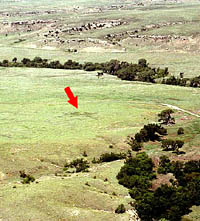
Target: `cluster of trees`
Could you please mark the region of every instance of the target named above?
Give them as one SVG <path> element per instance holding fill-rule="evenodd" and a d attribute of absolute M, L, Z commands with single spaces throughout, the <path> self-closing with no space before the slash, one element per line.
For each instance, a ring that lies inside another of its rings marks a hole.
<path fill-rule="evenodd" d="M 86 71 L 90 71 L 101 70 L 106 73 L 110 74 L 115 75 L 123 80 L 138 81 L 142 81 L 155 83 L 155 79 L 162 77 L 164 77 L 168 75 L 168 70 L 167 68 L 163 69 L 157 68 L 157 69 L 149 67 L 146 60 L 141 58 L 138 62 L 138 64 L 134 64 L 126 62 L 121 62 L 117 60 L 112 60 L 108 62 L 102 63 L 97 63 L 87 62 L 83 64 L 70 60 L 69 60 L 63 64 L 61 64 L 58 60 L 49 62 L 48 61 L 47 59 L 43 59 L 39 57 L 36 57 L 32 60 L 28 58 L 24 58 L 20 61 L 15 57 L 12 61 L 4 60 L 0 62 L 0 66 L 7 67 L 27 67 L 42 68 L 65 69 L 81 69 Z"/>
<path fill-rule="evenodd" d="M 180 153 L 179 149 L 183 147 L 184 143 L 184 141 L 180 140 L 165 139 L 161 141 L 162 145 L 163 151 L 173 151 L 177 153 Z"/>
<path fill-rule="evenodd" d="M 139 59 L 138 64 L 134 64 L 126 62 L 121 62 L 117 60 L 112 60 L 109 62 L 105 63 L 103 70 L 104 72 L 112 75 L 116 75 L 119 78 L 123 80 L 135 81 L 139 81 L 155 83 L 155 79 L 163 77 L 165 77 L 169 74 L 168 69 L 168 68 L 163 69 L 157 68 L 158 69 L 149 67 L 147 61 L 144 59 Z"/>
<path fill-rule="evenodd" d="M 0 66 L 7 67 L 25 67 L 40 68 L 44 68 L 61 69 L 83 69 L 83 65 L 71 60 L 66 61 L 64 64 L 61 64 L 60 61 L 52 61 L 48 62 L 48 59 L 43 59 L 40 57 L 36 57 L 32 60 L 28 58 L 24 58 L 20 61 L 17 60 L 17 58 L 13 58 L 13 60 L 12 61 L 4 60 L 1 63 L 0 61 Z"/>
<path fill-rule="evenodd" d="M 132 157 L 126 160 L 123 166 L 117 176 L 120 184 L 128 188 L 131 196 L 133 198 L 136 200 L 135 207 L 140 218 L 145 221 L 159 220 L 163 218 L 167 220 L 174 221 L 179 221 L 183 215 L 190 213 L 190 208 L 194 205 L 200 205 L 200 161 L 190 161 L 185 163 L 177 161 L 172 163 L 165 155 L 161 157 L 159 166 L 157 172 L 165 174 L 169 173 L 173 173 L 176 179 L 176 180 L 170 179 L 171 185 L 161 185 L 154 191 L 151 189 L 152 185 L 152 180 L 156 178 L 155 170 L 153 162 L 148 156 L 145 152 L 137 154 L 134 158 Z"/>
<path fill-rule="evenodd" d="M 96 160 L 95 157 L 92 162 L 93 163 L 98 163 L 109 162 L 118 160 L 123 159 L 124 159 L 128 156 L 124 153 L 116 153 L 110 152 L 112 153 L 107 153 L 101 154 L 100 158 Z"/>
<path fill-rule="evenodd" d="M 124 165 L 120 170 L 120 171 L 117 176 L 117 180 L 118 179 L 120 184 L 132 190 L 140 189 L 142 190 L 147 189 L 151 187 L 151 180 L 155 179 L 156 178 L 156 174 L 153 170 L 154 165 L 152 159 L 148 157 L 148 155 L 144 152 L 142 153 L 138 153 L 137 152 L 136 157 L 130 157 L 125 161 Z"/>
<path fill-rule="evenodd" d="M 75 173 L 82 172 L 88 172 L 88 170 L 89 166 L 90 168 L 89 163 L 88 161 L 83 159 L 84 158 L 79 158 L 81 159 L 76 159 L 69 163 L 66 163 L 64 166 L 64 171 L 70 172 L 69 168 L 70 169 L 71 167 L 72 171 L 72 172 L 77 172 Z M 75 168 L 75 171 L 74 170 Z"/>
<path fill-rule="evenodd" d="M 179 185 L 185 186 L 187 182 L 188 182 L 194 178 L 200 176 L 200 160 L 191 160 L 186 162 L 174 161 L 170 161 L 170 159 L 166 156 L 162 156 L 161 155 L 158 170 L 157 168 L 158 173 L 162 174 L 173 173 Z"/>
<path fill-rule="evenodd" d="M 190 81 L 190 87 L 200 87 L 200 76 L 196 76 L 198 77 L 191 78 Z"/>
<path fill-rule="evenodd" d="M 134 137 L 130 136 L 127 137 L 127 142 L 133 151 L 138 151 L 142 149 L 143 145 L 144 142 L 153 141 L 157 141 L 161 142 L 161 146 L 164 152 L 165 151 L 172 151 L 177 154 L 182 154 L 185 152 L 178 150 L 183 147 L 184 143 L 184 141 L 177 139 L 178 140 L 166 139 L 161 139 L 161 137 L 167 135 L 167 129 L 157 124 L 147 124 L 149 125 L 144 125 L 144 127 L 139 131 L 141 132 L 136 133 Z M 160 123 L 161 121 L 161 124 L 173 124 L 175 123 L 175 119 L 170 114 L 174 113 L 172 109 L 167 109 L 158 114 L 159 120 Z M 184 134 L 184 129 L 180 127 L 177 131 L 177 135 L 179 135 Z"/>
<path fill-rule="evenodd" d="M 162 81 L 162 84 L 174 85 L 183 86 L 198 87 L 200 87 L 200 76 L 199 76 L 192 78 L 183 78 L 172 76 L 170 77 L 165 79 L 165 77 Z"/>
<path fill-rule="evenodd" d="M 142 146 L 143 146 L 142 143 L 145 142 L 152 141 L 156 141 L 156 140 L 160 141 L 160 135 L 167 135 L 167 130 L 163 127 L 161 125 L 155 124 L 147 124 L 149 125 L 144 125 L 144 127 L 139 132 L 135 134 L 134 138 L 130 136 L 127 137 L 127 142 L 130 146 L 133 151 L 137 151 L 141 150 Z"/>
<path fill-rule="evenodd" d="M 187 82 L 189 79 L 187 78 L 181 78 L 173 76 L 168 77 L 170 78 L 164 79 L 162 80 L 162 84 L 175 85 L 182 86 L 186 86 Z"/>

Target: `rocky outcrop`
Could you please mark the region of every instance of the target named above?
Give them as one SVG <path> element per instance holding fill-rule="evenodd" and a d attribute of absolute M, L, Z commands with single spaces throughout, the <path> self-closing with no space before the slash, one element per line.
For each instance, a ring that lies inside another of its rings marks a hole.
<path fill-rule="evenodd" d="M 20 25 L 21 26 L 26 25 L 24 26 L 28 25 L 32 25 L 43 24 L 49 24 L 54 23 L 57 21 L 55 20 L 31 20 L 29 21 L 16 21 L 8 23 L 9 22 L 2 22 L 2 24 L 7 25 L 16 26 Z"/>
<path fill-rule="evenodd" d="M 128 215 L 129 213 L 129 221 L 141 221 L 141 220 L 138 215 L 136 210 L 134 209 L 130 209 L 128 210 L 127 211 Z"/>
<path fill-rule="evenodd" d="M 64 32 L 70 33 L 77 32 L 81 32 L 90 30 L 99 29 L 109 28 L 119 26 L 125 24 L 126 24 L 126 22 L 119 20 L 114 20 L 110 21 L 94 22 L 89 22 L 89 23 L 78 26 L 73 27 L 69 27 L 61 31 Z"/>
<path fill-rule="evenodd" d="M 184 36 L 172 35 L 145 35 L 137 34 L 143 32 L 150 31 L 154 29 L 158 29 L 163 27 L 177 25 L 181 25 L 189 23 L 191 23 L 191 21 L 174 21 L 176 22 L 169 22 L 157 24 L 149 24 L 140 28 L 136 28 L 136 29 L 124 32 L 112 34 L 107 34 L 104 38 L 109 40 L 116 39 L 120 39 L 125 37 L 138 38 L 146 39 L 163 40 L 178 39 L 183 40 L 187 40 L 188 38 Z M 194 21 L 192 21 L 192 22 L 196 22 Z"/>

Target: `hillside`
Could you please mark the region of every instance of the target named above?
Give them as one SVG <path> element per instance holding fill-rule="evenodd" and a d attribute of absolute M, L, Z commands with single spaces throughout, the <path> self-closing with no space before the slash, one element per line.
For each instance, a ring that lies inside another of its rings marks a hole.
<path fill-rule="evenodd" d="M 139 59 L 146 59 L 150 68 L 168 68 L 170 76 L 179 77 L 180 73 L 184 73 L 185 78 L 189 79 L 199 76 L 200 49 L 199 45 L 200 33 L 198 29 L 200 21 L 199 14 L 200 5 L 198 1 L 98 1 L 51 1 L 47 0 L 39 1 L 10 1 L 4 0 L 0 6 L 0 62 L 7 64 L 7 59 L 15 64 L 19 61 L 19 66 L 0 65 L 0 202 L 0 220 L 17 221 L 56 220 L 95 220 L 117 220 L 132 221 L 139 220 L 128 189 L 120 184 L 116 177 L 126 160 L 120 159 L 109 162 L 94 163 L 94 158 L 98 159 L 105 153 L 116 153 L 131 154 L 134 158 L 138 152 L 132 150 L 127 143 L 127 136 L 134 136 L 147 124 L 158 123 L 158 115 L 161 111 L 171 108 L 174 112 L 175 124 L 165 126 L 169 134 L 163 138 L 184 140 L 184 145 L 181 149 L 185 154 L 177 154 L 170 151 L 163 151 L 159 141 L 144 142 L 141 152 L 146 152 L 157 168 L 162 155 L 168 156 L 171 160 L 185 162 L 192 160 L 200 160 L 200 87 L 196 87 L 161 84 L 161 79 L 156 79 L 155 83 L 121 80 L 117 74 L 104 73 L 102 77 L 96 77 L 99 70 L 91 71 L 35 67 L 23 67 L 21 60 L 25 58 L 32 59 L 40 57 L 50 62 L 58 60 L 63 64 L 68 60 L 73 60 L 83 65 L 87 62 L 100 63 L 115 60 L 137 64 Z M 88 172 L 72 173 L 64 171 L 64 165 L 78 158 L 83 158 L 89 162 L 90 167 Z M 192 206 L 191 212 L 182 217 L 183 221 L 200 221 L 199 206 Z M 78 98 L 78 110 L 69 104 L 64 88 L 69 86 Z M 29 184 L 23 184 L 23 177 L 20 177 L 20 170 L 36 178 Z M 167 178 L 158 174 L 153 184 L 153 189 L 166 182 Z M 114 211 L 120 204 L 124 204 L 127 212 L 119 214 Z M 178 136 L 177 131 L 180 127 L 184 129 L 184 135 Z"/>

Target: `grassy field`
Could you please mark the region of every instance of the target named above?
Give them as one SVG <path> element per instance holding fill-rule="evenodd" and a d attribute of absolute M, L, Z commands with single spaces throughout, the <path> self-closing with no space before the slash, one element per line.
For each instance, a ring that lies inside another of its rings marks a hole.
<path fill-rule="evenodd" d="M 5 219 L 14 220 L 26 220 L 32 216 L 32 220 L 42 219 L 54 220 L 58 213 L 62 219 L 66 213 L 73 213 L 76 206 L 83 216 L 82 220 L 95 216 L 95 220 L 102 220 L 102 209 L 110 212 L 105 212 L 105 217 L 109 220 L 127 220 L 126 216 L 113 216 L 113 210 L 119 200 L 124 203 L 123 188 L 117 184 L 116 175 L 122 162 L 118 162 L 105 166 L 109 168 L 109 173 L 99 166 L 93 166 L 91 174 L 74 176 L 65 180 L 53 175 L 56 171 L 61 171 L 65 161 L 82 156 L 83 151 L 87 151 L 89 160 L 106 151 L 110 152 L 109 144 L 115 145 L 112 151 L 119 152 L 125 152 L 129 149 L 125 143 L 126 136 L 137 132 L 144 124 L 157 121 L 156 115 L 165 108 L 162 103 L 172 104 L 195 113 L 199 113 L 199 100 L 200 96 L 199 89 L 160 85 L 127 82 L 108 75 L 98 80 L 95 72 L 53 70 L 49 69 L 10 68 L 0 70 L 1 92 L 0 112 L 1 120 L 0 146 L 1 156 L 0 164 L 5 178 L 1 180 L 2 203 L 0 208 Z M 185 147 L 189 155 L 199 154 L 195 147 L 199 145 L 199 129 L 200 121 L 190 115 L 177 112 L 176 115 L 178 120 L 175 128 L 171 128 L 169 135 L 174 136 L 175 131 L 181 124 L 187 129 L 188 133 L 185 139 L 189 140 Z M 30 187 L 15 183 L 20 181 L 18 171 L 24 169 L 39 179 L 39 184 L 32 184 Z M 67 103 L 67 98 L 64 92 L 65 86 L 70 86 L 79 99 L 79 110 L 75 109 Z M 106 176 L 110 181 L 103 191 L 107 192 L 108 204 L 100 205 L 106 194 L 101 194 L 101 184 Z M 155 144 L 146 146 L 147 153 L 155 157 L 163 153 L 159 148 L 155 148 Z M 110 205 L 112 193 L 116 189 L 119 195 Z M 89 210 L 85 211 L 89 206 L 93 197 L 97 198 L 95 205 Z M 89 187 L 84 187 L 84 182 L 92 182 L 92 193 Z M 84 200 L 77 197 L 77 191 L 83 191 Z M 67 195 L 65 201 L 59 193 L 64 191 Z M 44 201 L 41 212 L 39 210 L 40 200 Z M 100 175 L 97 180 L 93 181 L 93 175 Z M 79 214 L 77 219 L 73 218 L 70 220 L 81 220 Z M 17 185 L 17 189 L 13 189 L 12 185 Z M 17 217 L 13 218 L 13 214 L 17 212 Z M 77 178 L 80 183 L 75 185 Z M 49 212 L 53 206 L 54 212 Z M 25 196 L 28 201 L 25 204 Z M 55 190 L 58 191 L 55 197 Z M 70 192 L 66 191 L 70 188 Z"/>
<path fill-rule="evenodd" d="M 0 220 L 4 221 L 51 220 L 83 221 L 88 220 L 97 221 L 106 220 L 129 221 L 131 216 L 127 213 L 118 216 L 114 211 L 119 204 L 123 202 L 127 210 L 131 208 L 129 204 L 130 200 L 127 189 L 117 183 L 116 175 L 123 164 L 123 160 L 100 164 L 92 164 L 91 160 L 106 152 L 127 152 L 129 148 L 126 142 L 126 137 L 139 131 L 146 124 L 158 121 L 157 114 L 168 107 L 162 104 L 170 104 L 191 112 L 200 115 L 200 92 L 199 88 L 180 87 L 174 86 L 123 81 L 111 75 L 105 75 L 100 80 L 96 76 L 96 72 L 86 72 L 78 70 L 65 70 L 22 68 L 1 68 L 0 74 Z M 21 60 L 25 57 L 32 59 L 37 56 L 51 60 L 58 60 L 63 63 L 69 59 L 82 63 L 87 62 L 104 62 L 114 59 L 136 63 L 141 58 L 146 58 L 150 66 L 157 67 L 168 67 L 171 74 L 177 75 L 181 72 L 185 73 L 185 77 L 199 76 L 200 57 L 198 48 L 199 26 L 199 12 L 200 6 L 197 1 L 186 1 L 180 4 L 168 4 L 162 1 L 156 5 L 134 6 L 132 1 L 96 1 L 92 0 L 62 1 L 35 0 L 27 1 L 10 1 L 0 0 L 0 10 L 7 12 L 27 11 L 36 10 L 43 12 L 48 9 L 63 10 L 68 10 L 68 13 L 43 14 L 26 16 L 0 16 L 0 22 L 7 21 L 42 19 L 57 19 L 60 25 L 76 26 L 87 22 L 117 19 L 121 18 L 128 23 L 119 27 L 89 31 L 82 34 L 62 35 L 63 39 L 86 39 L 91 38 L 103 40 L 106 34 L 123 32 L 143 27 L 148 24 L 159 24 L 165 22 L 181 21 L 192 22 L 187 24 L 164 27 L 141 33 L 148 36 L 152 34 L 161 35 L 177 34 L 190 37 L 193 35 L 198 36 L 189 43 L 194 50 L 185 50 L 183 45 L 174 42 L 170 45 L 163 42 L 153 43 L 149 41 L 138 41 L 129 38 L 120 41 L 121 46 L 107 46 L 86 43 L 74 45 L 67 44 L 63 46 L 54 44 L 46 45 L 41 44 L 44 35 L 50 28 L 45 26 L 38 30 L 30 32 L 18 31 L 11 33 L 6 37 L 4 31 L 0 36 L 0 60 L 17 58 Z M 200 133 L 200 118 L 191 115 L 181 111 L 175 111 L 176 125 L 167 128 L 169 138 L 176 138 L 177 129 L 182 126 L 186 133 L 179 138 L 185 141 L 184 149 L 185 155 L 177 156 L 171 153 L 166 153 L 173 159 L 178 160 L 199 159 Z M 67 174 L 63 172 L 63 167 L 66 162 L 81 156 L 85 150 L 88 154 L 87 158 L 91 166 L 89 173 Z M 158 142 L 150 142 L 144 145 L 144 149 L 151 157 L 156 158 L 164 154 Z M 88 8 L 116 5 L 133 5 L 127 10 L 105 10 L 101 13 L 88 12 Z M 77 110 L 69 104 L 64 90 L 69 85 L 76 96 L 78 96 L 79 107 Z M 34 176 L 37 182 L 27 185 L 22 184 L 19 175 L 19 170 L 24 170 Z M 183 218 L 192 221 L 200 220 L 199 207 L 193 207 L 193 212 Z M 71 47 L 79 48 L 77 53 L 70 53 L 66 51 Z M 74 6 L 80 6 L 77 12 L 72 11 Z M 26 40 L 16 44 L 20 38 Z M 108 148 L 111 143 L 113 148 Z"/>

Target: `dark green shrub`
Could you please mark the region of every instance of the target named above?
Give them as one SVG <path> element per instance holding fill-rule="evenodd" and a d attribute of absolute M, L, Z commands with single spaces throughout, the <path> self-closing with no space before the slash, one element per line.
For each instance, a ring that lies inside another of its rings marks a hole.
<path fill-rule="evenodd" d="M 19 171 L 21 179 L 22 177 L 23 179 L 22 183 L 25 184 L 30 184 L 30 183 L 35 181 L 35 178 L 32 176 L 28 174 L 27 174 L 23 171 Z"/>
<path fill-rule="evenodd" d="M 124 204 L 121 204 L 116 208 L 115 213 L 122 214 L 120 213 L 125 213 L 126 210 Z"/>
<path fill-rule="evenodd" d="M 107 182 L 108 180 L 108 178 L 106 178 L 105 177 L 104 182 Z"/>
<path fill-rule="evenodd" d="M 175 141 L 171 139 L 166 139 L 162 140 L 161 144 L 162 142 L 162 146 L 161 146 L 163 149 L 163 151 L 170 151 L 175 150 Z"/>
<path fill-rule="evenodd" d="M 187 214 L 191 212 L 190 209 L 193 205 L 200 205 L 200 160 L 194 161 L 189 161 L 185 163 L 177 161 L 171 162 L 167 156 L 161 156 L 159 166 L 157 172 L 163 173 L 165 174 L 170 172 L 174 175 L 176 179 L 170 179 L 171 185 L 162 185 L 154 190 L 150 189 L 151 185 L 151 181 L 155 178 L 155 174 L 153 172 L 153 163 L 144 152 L 136 155 L 136 157 L 127 159 L 124 165 L 117 176 L 119 183 L 128 188 L 130 196 L 135 199 L 134 206 L 141 220 L 147 221 L 160 220 L 181 221 L 182 216 Z M 183 144 L 178 142 L 177 145 L 181 146 Z"/>
<path fill-rule="evenodd" d="M 88 161 L 83 159 L 84 158 L 78 159 L 74 160 L 68 164 L 67 162 L 64 166 L 64 170 L 66 171 L 70 168 L 74 168 L 76 172 L 88 172 L 89 164 L 89 162 Z"/>
<path fill-rule="evenodd" d="M 9 65 L 9 61 L 7 60 L 3 60 L 2 65 L 4 67 L 8 67 Z"/>
<path fill-rule="evenodd" d="M 83 153 L 84 158 L 85 157 L 87 157 L 88 156 L 85 150 Z"/>
<path fill-rule="evenodd" d="M 177 135 L 180 135 L 184 134 L 184 130 L 181 126 L 177 131 Z"/>
<path fill-rule="evenodd" d="M 180 140 L 164 139 L 166 140 L 162 140 L 162 147 L 164 151 L 174 151 L 179 152 L 179 149 L 182 148 L 183 144 L 184 146 L 184 141 Z"/>
<path fill-rule="evenodd" d="M 93 164 L 98 163 L 95 157 L 94 157 L 92 161 Z"/>
<path fill-rule="evenodd" d="M 127 158 L 126 157 L 126 154 L 124 153 L 116 153 L 110 152 L 112 153 L 106 153 L 102 154 L 98 160 L 96 160 L 96 163 L 109 162 L 118 160 L 123 159 Z M 94 160 L 93 162 L 95 162 Z"/>
<path fill-rule="evenodd" d="M 147 124 L 149 125 L 144 125 L 144 126 L 140 131 L 140 132 L 135 134 L 135 141 L 132 137 L 131 140 L 128 136 L 128 140 L 130 144 L 134 145 L 138 144 L 136 142 L 140 143 L 143 142 L 153 141 L 157 140 L 160 141 L 160 135 L 165 135 L 167 134 L 167 130 L 163 127 L 157 124 Z"/>
<path fill-rule="evenodd" d="M 168 157 L 164 155 L 165 156 L 161 156 L 160 159 L 159 166 L 157 170 L 158 173 L 161 174 L 166 174 L 172 172 L 172 165 L 169 158 Z"/>
<path fill-rule="evenodd" d="M 130 145 L 131 149 L 134 151 L 138 151 L 142 149 L 142 145 L 143 146 L 141 142 L 139 142 L 135 139 L 134 138 L 129 136 L 128 138 L 127 136 L 127 144 Z"/>
<path fill-rule="evenodd" d="M 152 186 L 151 185 L 150 181 L 156 177 L 154 172 L 153 169 L 154 165 L 152 159 L 148 157 L 148 156 L 144 151 L 143 153 L 139 153 L 134 157 L 126 159 L 126 160 L 123 167 L 121 169 L 117 176 L 117 180 L 118 179 L 120 184 L 130 189 L 134 187 L 145 189 L 146 189 Z"/>
<path fill-rule="evenodd" d="M 23 179 L 22 183 L 25 184 L 30 184 L 30 183 L 35 181 L 35 178 L 33 176 L 29 175 L 28 175 Z"/>
<path fill-rule="evenodd" d="M 196 77 L 195 77 L 191 79 L 190 80 L 190 87 L 200 87 L 200 76 Z"/>
<path fill-rule="evenodd" d="M 96 69 L 96 65 L 91 62 L 88 62 L 83 65 L 83 69 L 86 71 L 95 71 Z"/>

